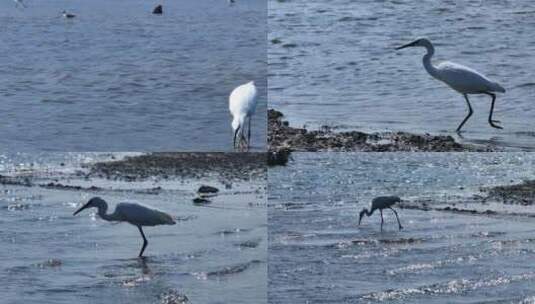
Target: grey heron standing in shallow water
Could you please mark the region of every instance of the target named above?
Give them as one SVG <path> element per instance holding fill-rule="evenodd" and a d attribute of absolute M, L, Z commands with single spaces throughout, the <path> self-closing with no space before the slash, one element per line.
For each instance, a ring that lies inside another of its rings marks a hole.
<path fill-rule="evenodd" d="M 505 89 L 499 84 L 491 80 L 482 74 L 472 69 L 462 65 L 446 61 L 435 66 L 431 63 L 431 59 L 434 54 L 435 49 L 431 42 L 425 38 L 421 38 L 395 49 L 398 50 L 408 47 L 424 47 L 427 51 L 423 58 L 423 65 L 427 72 L 433 77 L 443 82 L 456 91 L 463 95 L 468 106 L 469 112 L 456 130 L 459 134 L 463 126 L 473 113 L 472 107 L 468 98 L 468 94 L 485 94 L 491 96 L 492 98 L 488 121 L 491 127 L 502 129 L 502 127 L 496 124 L 501 122 L 492 119 L 496 96 L 493 92 L 498 92 L 505 93 Z"/>
<path fill-rule="evenodd" d="M 93 197 L 85 204 L 74 212 L 73 216 L 87 208 L 98 208 L 97 214 L 104 220 L 109 221 L 127 222 L 137 227 L 143 238 L 144 242 L 138 257 L 142 257 L 144 251 L 148 243 L 141 226 L 173 225 L 176 223 L 169 214 L 134 203 L 119 203 L 116 207 L 114 212 L 110 214 L 107 214 L 108 204 L 102 199 L 98 197 Z"/>
<path fill-rule="evenodd" d="M 383 209 L 387 208 L 392 210 L 396 217 L 399 226 L 399 230 L 403 229 L 401 224 L 397 212 L 391 207 L 396 203 L 401 202 L 400 198 L 396 196 L 380 196 L 373 199 L 371 205 L 370 210 L 363 208 L 359 215 L 359 226 L 364 215 L 368 216 L 368 217 L 372 215 L 377 208 L 380 212 L 381 218 L 381 232 L 383 229 L 383 225 L 384 221 L 383 216 Z"/>

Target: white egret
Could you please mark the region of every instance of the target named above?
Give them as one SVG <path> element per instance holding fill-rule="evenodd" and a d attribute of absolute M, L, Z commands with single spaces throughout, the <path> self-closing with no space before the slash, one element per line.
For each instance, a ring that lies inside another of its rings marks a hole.
<path fill-rule="evenodd" d="M 468 105 L 469 113 L 455 131 L 459 132 L 468 119 L 470 118 L 473 112 L 470 102 L 468 98 L 468 94 L 485 94 L 492 97 L 490 112 L 488 119 L 489 124 L 494 128 L 503 129 L 498 125 L 495 124 L 500 122 L 492 119 L 496 95 L 492 92 L 498 92 L 505 93 L 505 89 L 499 84 L 491 80 L 482 74 L 472 69 L 462 65 L 446 61 L 435 66 L 431 63 L 431 59 L 434 54 L 434 48 L 431 42 L 425 38 L 421 38 L 395 49 L 398 50 L 408 47 L 424 47 L 427 51 L 423 58 L 423 65 L 427 72 L 433 77 L 443 82 L 456 91 L 463 95 Z"/>
<path fill-rule="evenodd" d="M 375 210 L 379 209 L 381 217 L 381 232 L 383 229 L 383 221 L 384 223 L 383 214 L 383 209 L 387 208 L 392 210 L 396 217 L 399 226 L 399 230 L 403 229 L 401 224 L 397 212 L 391 207 L 396 203 L 401 202 L 400 198 L 396 196 L 380 196 L 373 199 L 369 210 L 369 212 L 367 208 L 363 208 L 359 215 L 359 221 L 358 225 L 360 225 L 362 217 L 365 215 L 370 216 L 374 213 Z"/>
<path fill-rule="evenodd" d="M 229 109 L 233 117 L 232 126 L 234 133 L 234 146 L 236 149 L 236 139 L 239 138 L 238 147 L 240 146 L 242 142 L 245 142 L 248 148 L 250 144 L 251 128 L 251 118 L 254 114 L 257 102 L 256 100 L 257 94 L 257 89 L 253 80 L 250 82 L 239 86 L 232 91 L 229 98 Z M 246 141 L 244 135 L 245 121 L 248 120 L 248 125 L 247 130 L 248 134 L 248 138 Z"/>
<path fill-rule="evenodd" d="M 69 13 L 68 13 L 64 10 L 63 12 L 62 10 L 62 15 L 63 17 L 68 19 L 73 18 L 77 17 L 76 16 L 76 15 Z"/>
<path fill-rule="evenodd" d="M 143 238 L 144 242 L 138 257 L 141 257 L 148 243 L 141 226 L 173 225 L 176 223 L 169 214 L 134 203 L 118 203 L 114 212 L 110 214 L 107 214 L 108 205 L 104 200 L 99 197 L 93 197 L 85 204 L 74 212 L 73 215 L 75 215 L 87 208 L 97 208 L 99 217 L 107 221 L 127 222 L 137 227 Z"/>

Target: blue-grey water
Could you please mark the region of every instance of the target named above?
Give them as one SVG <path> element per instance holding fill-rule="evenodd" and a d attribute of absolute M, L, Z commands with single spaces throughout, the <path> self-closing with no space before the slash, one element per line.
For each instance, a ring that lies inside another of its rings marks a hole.
<path fill-rule="evenodd" d="M 161 17 L 150 13 L 157 2 L 135 1 L 26 0 L 27 9 L 16 8 L 13 0 L 0 1 L 0 110 L 0 149 L 4 151 L 168 151 L 232 151 L 232 133 L 228 108 L 228 97 L 233 88 L 254 79 L 259 89 L 258 107 L 253 121 L 252 150 L 264 150 L 266 143 L 266 72 L 266 31 L 267 6 L 265 0 L 238 1 L 231 6 L 226 0 L 169 1 L 163 3 L 164 13 Z M 63 9 L 78 16 L 69 20 L 59 17 Z"/>
<path fill-rule="evenodd" d="M 316 128 L 321 125 L 368 131 L 406 131 L 418 133 L 447 134 L 455 135 L 454 131 L 468 111 L 463 97 L 427 74 L 420 61 L 426 50 L 412 47 L 395 52 L 394 47 L 410 42 L 420 36 L 426 36 L 434 42 L 436 48 L 435 61 L 448 60 L 472 67 L 503 85 L 507 90 L 506 94 L 498 94 L 494 118 L 502 121 L 503 130 L 492 129 L 487 122 L 491 99 L 487 96 L 471 96 L 474 114 L 464 127 L 463 137 L 457 140 L 475 143 L 489 143 L 513 149 L 535 149 L 535 84 L 533 76 L 535 41 L 532 31 L 535 25 L 535 2 L 527 0 L 394 1 L 306 0 L 276 1 L 269 0 L 269 46 L 268 50 L 270 106 L 285 112 L 291 124 Z"/>
<path fill-rule="evenodd" d="M 117 180 L 113 181 L 96 178 L 85 178 L 86 165 L 98 160 L 108 160 L 112 157 L 121 158 L 120 154 L 71 153 L 67 154 L 13 154 L 0 156 L 0 175 L 25 176 L 33 186 L 0 185 L 0 286 L 1 303 L 174 303 L 267 303 L 267 235 L 265 179 L 233 183 L 232 188 L 227 189 L 215 179 L 150 178 L 144 181 L 129 182 Z M 92 196 L 99 196 L 107 200 L 112 212 L 115 204 L 124 201 L 134 201 L 168 212 L 176 218 L 177 225 L 144 228 L 149 243 L 144 253 L 146 260 L 136 258 L 143 242 L 137 228 L 125 223 L 114 224 L 101 220 L 95 213 L 95 209 L 84 211 L 73 217 L 73 211 Z M 223 190 L 212 200 L 212 204 L 207 207 L 193 205 L 191 201 L 199 184 L 213 185 Z M 53 189 L 36 186 L 51 182 L 88 188 L 94 185 L 102 190 Z M 156 193 L 150 189 L 161 187 Z M 188 298 L 188 302 L 182 301 L 184 296 Z"/>
<path fill-rule="evenodd" d="M 369 205 L 372 198 L 380 195 L 397 194 L 407 201 L 425 200 L 430 207 L 446 203 L 468 209 L 475 208 L 474 195 L 483 195 L 481 187 L 513 184 L 535 178 L 535 155 L 527 153 L 488 154 L 484 153 L 385 153 L 298 153 L 293 156 L 295 160 L 288 167 L 272 169 L 269 173 L 268 221 L 269 225 L 269 303 L 533 303 L 535 296 L 535 267 L 531 262 L 535 257 L 535 222 L 532 217 L 507 215 L 512 212 L 535 215 L 533 206 L 504 205 L 500 202 L 488 201 L 483 208 L 497 210 L 497 216 L 473 215 L 435 211 L 425 211 L 397 208 L 404 230 L 398 231 L 395 216 L 388 210 L 384 212 L 385 220 L 384 233 L 380 232 L 380 213 L 365 218 L 358 227 L 358 212 Z"/>

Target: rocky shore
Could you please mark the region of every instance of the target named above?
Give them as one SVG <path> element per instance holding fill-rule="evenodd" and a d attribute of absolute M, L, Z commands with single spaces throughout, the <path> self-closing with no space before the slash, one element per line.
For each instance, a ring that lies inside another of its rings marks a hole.
<path fill-rule="evenodd" d="M 459 143 L 451 136 L 423 134 L 415 134 L 404 132 L 391 132 L 367 133 L 358 131 L 336 132 L 326 127 L 319 130 L 308 130 L 304 128 L 299 128 L 291 127 L 288 122 L 284 120 L 284 115 L 280 112 L 269 108 L 268 113 L 268 135 L 269 151 L 274 152 L 283 150 L 308 152 L 325 151 L 388 152 L 406 151 L 415 152 L 462 152 L 466 151 L 475 152 L 482 152 L 497 151 L 496 147 L 490 146 L 478 146 Z"/>
<path fill-rule="evenodd" d="M 263 178 L 267 177 L 266 159 L 266 153 L 202 153 L 188 152 L 184 153 L 178 152 L 158 152 L 138 156 L 128 157 L 121 160 L 100 162 L 91 165 L 90 170 L 90 176 L 111 179 L 136 180 L 151 177 L 169 178 L 167 177 L 200 178 L 208 176 L 216 176 L 221 179 L 236 180 L 247 180 L 253 178 Z"/>

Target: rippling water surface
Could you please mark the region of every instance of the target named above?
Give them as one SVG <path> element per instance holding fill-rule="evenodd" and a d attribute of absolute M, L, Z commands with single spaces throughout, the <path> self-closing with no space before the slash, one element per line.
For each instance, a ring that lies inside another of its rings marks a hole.
<path fill-rule="evenodd" d="M 532 303 L 535 296 L 535 268 L 531 262 L 535 257 L 535 227 L 533 217 L 506 215 L 510 212 L 522 212 L 528 207 L 508 205 L 494 216 L 482 215 L 469 215 L 449 212 L 397 209 L 405 230 L 398 231 L 395 217 L 389 211 L 385 211 L 385 230 L 381 234 L 379 214 L 364 218 L 361 227 L 357 226 L 359 210 L 367 206 L 373 197 L 388 194 L 397 194 L 409 201 L 424 199 L 430 207 L 447 202 L 461 208 L 471 209 L 469 202 L 476 195 L 482 195 L 480 188 L 484 186 L 505 185 L 535 178 L 535 155 L 519 153 L 499 154 L 398 153 L 380 154 L 301 153 L 294 155 L 295 160 L 289 167 L 270 170 L 269 183 L 269 295 L 271 303 L 409 303 Z"/>
<path fill-rule="evenodd" d="M 266 134 L 266 0 L 246 0 L 230 6 L 226 0 L 169 1 L 164 3 L 164 14 L 160 16 L 150 14 L 154 3 L 138 0 L 131 1 L 27 0 L 28 9 L 16 9 L 14 0 L 0 2 L 0 100 L 2 107 L 0 114 L 0 146 L 3 151 L 158 151 L 162 150 L 227 151 L 232 149 L 232 134 L 228 109 L 228 96 L 233 88 L 254 79 L 259 89 L 259 102 L 256 115 L 253 120 L 253 149 L 264 150 Z M 73 19 L 60 18 L 60 12 L 65 9 L 78 16 Z"/>
<path fill-rule="evenodd" d="M 499 95 L 496 103 L 495 118 L 501 120 L 505 130 L 492 129 L 487 123 L 490 101 L 488 96 L 471 97 L 475 113 L 465 126 L 464 141 L 490 143 L 510 148 L 535 150 L 535 84 L 533 76 L 535 41 L 532 31 L 535 26 L 535 2 L 526 0 L 456 1 L 399 1 L 297 0 L 283 1 L 269 0 L 269 48 L 268 52 L 270 105 L 284 112 L 292 124 L 315 126 L 326 124 L 343 128 L 376 131 L 385 130 L 452 134 L 467 112 L 466 104 L 462 96 L 431 77 L 423 68 L 421 58 L 426 50 L 414 47 L 395 52 L 394 47 L 410 42 L 419 36 L 428 36 L 436 46 L 435 62 L 449 60 L 472 67 L 502 84 L 507 90 L 506 95 Z"/>
<path fill-rule="evenodd" d="M 267 243 L 265 200 L 265 182 L 234 183 L 231 190 L 215 181 L 181 180 L 151 178 L 145 181 L 131 182 L 103 180 L 96 178 L 84 179 L 84 169 L 80 164 L 122 156 L 118 154 L 1 155 L 0 160 L 0 175 L 24 175 L 33 186 L 0 185 L 0 240 L 3 245 L 0 251 L 0 279 L 2 303 L 185 303 L 184 296 L 192 303 L 266 303 Z M 178 224 L 171 226 L 148 227 L 144 229 L 149 244 L 145 251 L 146 260 L 136 258 L 143 242 L 136 228 L 126 223 L 113 224 L 96 217 L 94 209 L 83 212 L 76 216 L 71 215 L 80 203 L 97 194 L 109 202 L 112 212 L 115 204 L 124 201 L 134 201 L 160 209 L 174 215 Z M 223 190 L 208 207 L 194 206 L 191 201 L 200 182 L 214 185 Z M 37 186 L 51 183 L 86 187 L 97 186 L 102 190 L 55 189 Z"/>

